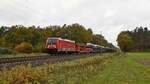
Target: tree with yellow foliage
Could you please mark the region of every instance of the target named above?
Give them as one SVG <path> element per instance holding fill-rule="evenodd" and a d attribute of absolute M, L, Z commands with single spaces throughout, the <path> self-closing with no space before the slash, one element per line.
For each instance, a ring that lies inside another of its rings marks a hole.
<path fill-rule="evenodd" d="M 133 42 L 132 39 L 127 32 L 121 32 L 118 36 L 117 40 L 118 44 L 118 45 L 123 52 L 127 52 L 131 50 L 133 46 Z"/>

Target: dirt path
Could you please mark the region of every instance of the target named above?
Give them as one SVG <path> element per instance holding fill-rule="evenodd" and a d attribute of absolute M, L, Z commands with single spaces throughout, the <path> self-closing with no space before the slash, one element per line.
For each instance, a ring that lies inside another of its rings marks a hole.
<path fill-rule="evenodd" d="M 137 61 L 138 63 L 148 66 L 150 66 L 150 59 L 141 59 Z"/>

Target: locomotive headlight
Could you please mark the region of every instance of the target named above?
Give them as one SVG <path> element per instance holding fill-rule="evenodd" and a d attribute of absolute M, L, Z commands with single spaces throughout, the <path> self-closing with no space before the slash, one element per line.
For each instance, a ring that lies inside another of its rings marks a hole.
<path fill-rule="evenodd" d="M 52 45 L 53 48 L 56 48 L 56 45 Z"/>
<path fill-rule="evenodd" d="M 52 46 L 48 45 L 47 48 L 50 48 Z"/>

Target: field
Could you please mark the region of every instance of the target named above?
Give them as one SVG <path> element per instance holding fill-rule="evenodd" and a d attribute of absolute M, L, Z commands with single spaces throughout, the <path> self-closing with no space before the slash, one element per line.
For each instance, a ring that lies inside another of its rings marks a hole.
<path fill-rule="evenodd" d="M 47 64 L 37 67 L 33 67 L 29 64 L 28 66 L 17 66 L 10 70 L 6 70 L 0 71 L 0 84 L 30 84 L 79 84 L 149 84 L 150 82 L 150 53 L 134 53 L 122 54 L 116 53 L 114 54 L 107 54 L 99 55 L 92 57 L 77 59 L 77 60 L 60 63 L 52 64 Z"/>
<path fill-rule="evenodd" d="M 119 57 L 115 57 L 112 62 L 112 63 L 107 65 L 104 69 L 103 71 L 99 71 L 98 74 L 89 81 L 84 84 L 150 84 L 150 65 L 149 67 L 150 63 L 150 53 L 129 53 L 127 54 Z M 143 62 L 145 59 L 146 61 L 143 64 Z"/>

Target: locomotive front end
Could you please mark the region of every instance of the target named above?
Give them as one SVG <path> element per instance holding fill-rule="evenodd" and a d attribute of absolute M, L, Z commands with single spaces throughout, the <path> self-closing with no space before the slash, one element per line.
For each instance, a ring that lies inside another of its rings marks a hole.
<path fill-rule="evenodd" d="M 51 54 L 56 53 L 57 53 L 57 48 L 58 50 L 57 46 L 58 40 L 57 38 L 48 38 L 46 42 L 46 44 L 45 48 L 46 52 Z"/>

